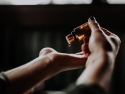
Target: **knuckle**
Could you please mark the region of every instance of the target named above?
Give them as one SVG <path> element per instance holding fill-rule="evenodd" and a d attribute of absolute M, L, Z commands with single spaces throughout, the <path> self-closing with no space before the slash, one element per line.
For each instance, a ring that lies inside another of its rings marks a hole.
<path fill-rule="evenodd" d="M 98 28 L 96 28 L 95 31 L 102 34 L 102 31 Z"/>
<path fill-rule="evenodd" d="M 100 27 L 99 23 L 95 22 L 97 23 L 93 23 L 93 27 L 94 26 L 99 29 L 100 29 Z"/>
<path fill-rule="evenodd" d="M 113 45 L 120 46 L 121 45 L 121 41 L 119 37 L 117 36 L 113 36 L 110 38 L 113 43 L 115 44 Z"/>
<path fill-rule="evenodd" d="M 53 51 L 53 49 L 49 47 L 46 47 L 42 49 L 39 54 L 45 54 L 49 53 Z"/>
<path fill-rule="evenodd" d="M 96 23 L 92 23 L 94 24 L 92 25 L 99 26 L 99 23 L 95 22 Z"/>
<path fill-rule="evenodd" d="M 49 47 L 46 47 L 41 50 L 46 51 L 51 51 L 53 49 Z"/>
<path fill-rule="evenodd" d="M 119 37 L 117 37 L 117 38 L 119 45 L 121 45 L 121 41 Z"/>

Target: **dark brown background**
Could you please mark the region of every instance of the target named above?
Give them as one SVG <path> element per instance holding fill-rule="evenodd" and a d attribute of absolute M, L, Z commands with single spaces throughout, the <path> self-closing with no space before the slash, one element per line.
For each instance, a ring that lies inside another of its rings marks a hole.
<path fill-rule="evenodd" d="M 124 51 L 125 44 L 124 46 L 125 40 L 125 29 L 124 31 L 125 25 L 125 5 L 109 5 L 104 3 L 102 4 L 98 2 L 97 4 L 97 2 L 90 5 L 49 5 L 41 6 L 43 5 L 29 6 L 19 6 L 7 5 L 9 6 L 1 5 L 0 8 L 0 43 L 1 48 L 0 55 L 1 53 L 0 60 L 0 70 L 3 71 L 13 68 L 26 63 L 35 58 L 38 56 L 40 50 L 45 47 L 51 47 L 55 49 L 60 52 L 71 53 L 79 52 L 81 47 L 82 42 L 79 42 L 75 43 L 69 48 L 67 43 L 65 39 L 65 36 L 71 32 L 73 28 L 77 26 L 86 22 L 90 16 L 95 16 L 100 25 L 108 29 L 114 33 L 118 34 L 118 35 L 121 39 L 122 43 L 119 54 L 118 55 L 116 60 L 115 67 L 111 84 L 111 89 L 110 89 L 113 94 L 124 94 L 125 92 L 124 87 L 125 89 L 125 49 Z M 50 90 L 60 90 L 68 86 L 69 84 L 74 82 L 80 74 L 81 73 L 83 69 L 78 69 L 80 70 L 76 70 L 65 72 L 64 72 L 56 76 L 55 76 L 46 82 L 46 84 L 45 89 Z"/>

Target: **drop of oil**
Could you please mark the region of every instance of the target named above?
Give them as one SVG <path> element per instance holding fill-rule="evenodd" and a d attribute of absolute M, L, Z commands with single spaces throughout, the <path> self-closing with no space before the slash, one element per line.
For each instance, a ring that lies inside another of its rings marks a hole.
<path fill-rule="evenodd" d="M 71 47 L 71 44 L 68 44 L 69 47 Z"/>

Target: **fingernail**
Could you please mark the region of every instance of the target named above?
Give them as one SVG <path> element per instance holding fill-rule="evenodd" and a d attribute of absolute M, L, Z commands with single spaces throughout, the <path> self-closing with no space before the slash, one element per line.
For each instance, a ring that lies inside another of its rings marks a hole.
<path fill-rule="evenodd" d="M 95 18 L 96 17 L 92 16 L 88 19 L 93 20 L 95 20 Z"/>

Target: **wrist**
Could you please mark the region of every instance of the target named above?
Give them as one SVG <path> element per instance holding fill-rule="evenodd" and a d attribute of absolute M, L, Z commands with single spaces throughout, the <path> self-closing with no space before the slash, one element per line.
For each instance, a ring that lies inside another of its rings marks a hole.
<path fill-rule="evenodd" d="M 108 87 L 111 77 L 112 71 L 113 71 L 114 63 L 115 58 L 114 57 L 113 53 L 110 53 L 103 50 L 99 50 L 99 51 L 95 53 L 91 53 L 91 54 L 88 59 L 87 63 L 86 67 L 87 66 L 83 73 L 82 74 L 79 78 L 76 83 L 77 85 L 84 84 L 90 84 L 88 85 L 93 84 L 97 84 L 104 88 L 105 88 L 106 85 Z"/>
<path fill-rule="evenodd" d="M 46 55 L 40 56 L 38 57 L 42 60 L 40 61 L 45 63 L 45 67 L 44 70 L 45 68 L 44 73 L 47 75 L 45 80 L 46 80 L 50 78 L 59 72 L 60 72 L 60 69 L 59 62 L 60 64 L 59 57 L 58 53 L 52 53 L 54 52 L 48 54 Z"/>
<path fill-rule="evenodd" d="M 103 63 L 106 64 L 107 62 L 107 66 L 111 63 L 115 61 L 115 54 L 114 53 L 109 51 L 110 52 L 103 50 L 105 49 L 98 49 L 98 51 L 93 51 L 95 52 L 91 53 L 88 59 L 89 59 L 86 64 L 87 64 L 86 66 L 90 65 L 89 64 L 93 64 L 99 62 L 101 62 L 102 65 Z"/>

